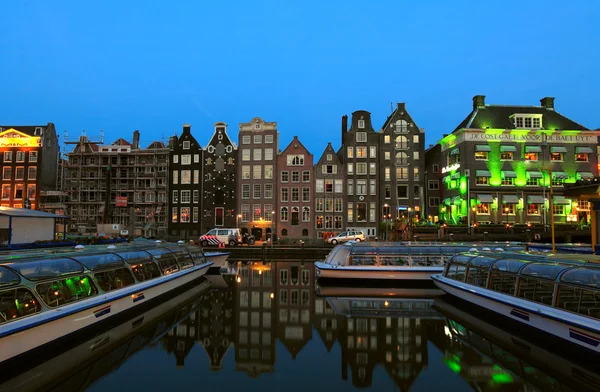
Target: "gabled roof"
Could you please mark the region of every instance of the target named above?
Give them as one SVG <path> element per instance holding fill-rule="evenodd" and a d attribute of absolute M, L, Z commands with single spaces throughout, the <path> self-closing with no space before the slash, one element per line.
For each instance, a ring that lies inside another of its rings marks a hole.
<path fill-rule="evenodd" d="M 148 150 L 153 149 L 164 149 L 165 147 L 164 143 L 160 141 L 155 141 L 151 143 L 150 144 L 146 149 Z"/>
<path fill-rule="evenodd" d="M 510 117 L 515 114 L 538 114 L 542 115 L 542 125 L 543 129 L 558 130 L 590 130 L 578 123 L 557 112 L 553 109 L 549 109 L 542 106 L 493 105 L 487 105 L 474 109 L 456 128 L 453 132 L 464 128 L 473 129 L 484 129 L 488 128 L 495 129 L 516 129 Z"/>
<path fill-rule="evenodd" d="M 333 148 L 331 142 L 328 142 L 328 144 L 324 151 L 318 160 L 315 164 L 316 165 L 321 165 L 325 163 L 337 165 L 342 165 L 342 163 L 339 157 L 336 152 Z M 327 155 L 328 154 L 332 154 L 332 161 L 327 161 L 326 157 Z"/>
<path fill-rule="evenodd" d="M 299 148 L 305 151 L 306 151 L 307 154 L 312 155 L 308 149 L 300 142 L 297 136 L 294 136 L 293 140 L 289 143 L 287 147 L 283 149 L 284 150 L 280 152 L 280 155 L 283 155 L 289 149 L 294 149 Z"/>
<path fill-rule="evenodd" d="M 113 142 L 112 145 L 127 146 L 131 146 L 132 144 L 124 139 L 122 138 L 120 138 Z"/>
<path fill-rule="evenodd" d="M 392 122 L 393 123 L 399 120 L 404 120 L 408 123 L 413 125 L 415 130 L 420 131 L 417 125 L 410 115 L 407 111 L 404 103 L 398 103 L 396 109 L 388 117 L 381 128 L 380 132 L 385 132 Z"/>
<path fill-rule="evenodd" d="M 214 129 L 212 137 L 210 138 L 208 144 L 205 146 L 207 147 L 210 145 L 214 145 L 218 144 L 217 135 L 217 128 L 221 127 L 224 128 L 223 134 L 227 141 L 223 140 L 222 141 L 225 146 L 230 145 L 232 146 L 233 150 L 237 150 L 237 146 L 235 142 L 230 138 L 228 133 L 227 130 L 228 125 L 226 123 L 222 122 L 216 122 L 214 125 Z"/>

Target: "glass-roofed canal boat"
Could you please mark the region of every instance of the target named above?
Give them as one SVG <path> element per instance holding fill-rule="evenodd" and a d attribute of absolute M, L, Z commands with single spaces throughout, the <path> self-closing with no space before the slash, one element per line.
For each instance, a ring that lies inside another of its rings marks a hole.
<path fill-rule="evenodd" d="M 531 328 L 597 353 L 600 352 L 600 264 L 588 261 L 579 261 L 571 259 L 559 260 L 560 255 L 545 258 L 523 254 L 499 254 L 470 252 L 453 256 L 441 274 L 432 275 L 433 282 L 448 294 L 477 307 L 497 314 Z"/>
<path fill-rule="evenodd" d="M 364 279 L 427 281 L 431 281 L 431 275 L 441 273 L 446 262 L 454 255 L 471 250 L 502 251 L 523 251 L 526 247 L 519 243 L 424 243 L 418 243 L 396 242 L 392 243 L 376 242 L 355 242 L 351 241 L 333 248 L 324 261 L 315 262 L 317 277 L 327 279 Z"/>
<path fill-rule="evenodd" d="M 140 305 L 145 304 L 175 290 L 191 284 L 204 275 L 212 263 L 206 260 L 200 248 L 186 245 L 145 243 L 128 246 L 109 246 L 101 250 L 97 248 L 42 254 L 38 252 L 27 253 L 19 252 L 18 256 L 5 256 L 0 259 L 0 363 L 7 360 L 86 329 Z"/>

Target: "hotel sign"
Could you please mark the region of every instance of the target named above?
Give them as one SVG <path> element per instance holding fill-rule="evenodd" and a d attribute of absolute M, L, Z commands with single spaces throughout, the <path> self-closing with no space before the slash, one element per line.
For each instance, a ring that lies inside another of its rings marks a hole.
<path fill-rule="evenodd" d="M 41 138 L 37 136 L 30 136 L 24 133 L 18 131 L 14 129 L 10 129 L 0 133 L 0 147 L 41 147 Z"/>
<path fill-rule="evenodd" d="M 541 134 L 522 134 L 502 133 L 498 134 L 490 133 L 464 133 L 464 141 L 495 141 L 518 142 L 526 142 L 541 143 L 546 140 L 549 143 L 571 143 L 592 144 L 596 144 L 598 139 L 597 135 L 583 135 L 579 134 L 575 135 L 560 135 L 562 134 L 549 135 L 545 137 Z"/>
<path fill-rule="evenodd" d="M 457 163 L 449 166 L 447 166 L 442 168 L 442 173 L 445 173 L 450 172 L 456 170 L 457 170 L 460 168 L 460 164 Z"/>

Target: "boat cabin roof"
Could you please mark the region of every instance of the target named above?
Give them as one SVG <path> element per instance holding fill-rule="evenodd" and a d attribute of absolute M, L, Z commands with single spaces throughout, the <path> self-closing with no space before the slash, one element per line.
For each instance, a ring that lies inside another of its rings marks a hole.
<path fill-rule="evenodd" d="M 504 251 L 513 250 L 517 251 L 525 249 L 518 243 L 479 243 L 475 244 L 465 243 L 445 243 L 441 242 L 437 243 L 417 243 L 397 242 L 393 243 L 377 242 L 355 242 L 351 241 L 338 246 L 350 248 L 350 254 L 355 255 L 355 254 L 408 255 L 453 255 L 459 253 L 478 250 L 487 251 Z"/>
<path fill-rule="evenodd" d="M 600 288 L 600 265 L 596 263 L 583 260 L 566 259 L 562 260 L 555 256 L 551 258 L 538 255 L 532 255 L 524 253 L 520 254 L 482 254 L 474 253 L 468 253 L 458 254 L 451 258 L 449 265 L 461 265 L 467 267 L 488 269 L 494 272 L 513 274 L 528 278 L 534 278 L 554 281 L 556 280 L 565 283 L 596 288 Z"/>

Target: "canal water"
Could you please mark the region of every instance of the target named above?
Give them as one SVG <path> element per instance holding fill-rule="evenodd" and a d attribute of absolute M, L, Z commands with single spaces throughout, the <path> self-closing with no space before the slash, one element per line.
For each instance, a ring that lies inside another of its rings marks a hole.
<path fill-rule="evenodd" d="M 309 261 L 240 263 L 229 271 L 233 274 L 207 276 L 194 288 L 100 330 L 83 340 L 67 345 L 58 352 L 46 353 L 47 359 L 32 358 L 29 365 L 0 377 L 0 391 L 16 390 L 87 391 L 172 391 L 179 390 L 232 391 L 252 390 L 273 391 L 442 391 L 583 391 L 600 387 L 600 375 L 586 364 L 598 359 L 573 361 L 550 347 L 478 317 L 446 298 L 437 296 L 435 290 L 417 289 L 404 290 L 383 287 L 359 288 L 324 286 L 315 280 L 314 266 Z"/>

